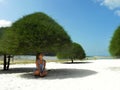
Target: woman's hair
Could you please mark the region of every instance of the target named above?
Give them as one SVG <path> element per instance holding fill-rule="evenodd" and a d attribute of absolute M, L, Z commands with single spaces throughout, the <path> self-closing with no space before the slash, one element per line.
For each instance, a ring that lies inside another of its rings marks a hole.
<path fill-rule="evenodd" d="M 45 54 L 41 53 L 37 53 L 36 58 L 36 60 L 38 60 L 40 55 L 44 56 L 43 55 Z"/>

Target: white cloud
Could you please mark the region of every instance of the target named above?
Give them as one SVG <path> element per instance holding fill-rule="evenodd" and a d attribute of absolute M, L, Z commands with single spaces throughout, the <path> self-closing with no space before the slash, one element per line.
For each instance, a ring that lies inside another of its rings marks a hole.
<path fill-rule="evenodd" d="M 120 0 L 102 0 L 101 3 L 101 5 L 104 5 L 110 8 L 111 9 L 113 9 L 120 8 Z"/>
<path fill-rule="evenodd" d="M 116 15 L 120 16 L 120 0 L 97 0 L 95 1 L 100 3 L 100 5 L 108 7 L 109 9 L 114 11 Z"/>
<path fill-rule="evenodd" d="M 116 10 L 115 13 L 116 15 L 120 16 L 120 10 Z"/>
<path fill-rule="evenodd" d="M 4 20 L 0 20 L 0 27 L 8 27 L 12 25 L 12 22 L 10 21 Z"/>

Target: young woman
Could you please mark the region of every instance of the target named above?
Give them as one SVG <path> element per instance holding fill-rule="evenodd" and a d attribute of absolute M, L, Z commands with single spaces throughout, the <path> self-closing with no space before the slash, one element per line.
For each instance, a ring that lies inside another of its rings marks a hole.
<path fill-rule="evenodd" d="M 38 53 L 36 59 L 36 68 L 37 68 L 34 73 L 35 77 L 36 75 L 42 77 L 43 77 L 47 75 L 47 71 L 45 70 L 46 66 L 46 62 L 43 58 L 44 55 L 42 53 Z"/>

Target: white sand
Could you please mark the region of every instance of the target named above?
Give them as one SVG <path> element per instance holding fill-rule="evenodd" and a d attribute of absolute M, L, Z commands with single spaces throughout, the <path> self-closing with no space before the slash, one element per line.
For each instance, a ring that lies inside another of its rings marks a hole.
<path fill-rule="evenodd" d="M 66 63 L 66 64 L 53 63 L 49 63 L 47 64 L 48 74 L 49 75 L 44 78 L 34 77 L 32 74 L 32 72 L 35 66 L 34 64 L 24 65 L 11 65 L 11 67 L 12 69 L 6 72 L 7 71 L 0 71 L 0 90 L 120 90 L 120 60 L 95 60 L 97 61 L 92 60 L 91 61 L 87 61 L 87 63 L 82 63 L 70 64 Z M 2 67 L 3 66 L 0 66 L 0 70 Z"/>

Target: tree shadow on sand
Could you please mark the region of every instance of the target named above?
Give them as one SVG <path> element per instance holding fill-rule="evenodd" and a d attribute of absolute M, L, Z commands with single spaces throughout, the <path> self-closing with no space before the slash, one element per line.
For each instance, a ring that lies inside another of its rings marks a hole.
<path fill-rule="evenodd" d="M 21 73 L 20 76 L 21 77 L 27 79 L 41 79 L 46 80 L 51 79 L 49 80 L 54 79 L 59 79 L 74 78 L 81 78 L 89 76 L 95 74 L 97 74 L 97 72 L 95 71 L 84 69 L 49 69 L 48 71 L 48 75 L 46 77 L 42 78 L 38 76 L 34 76 L 33 73 L 33 72 L 35 68 L 13 68 L 7 71 L 0 70 L 0 74 L 10 74 Z"/>
<path fill-rule="evenodd" d="M 41 79 L 48 79 L 46 80 L 51 79 L 60 79 L 73 78 L 80 78 L 92 75 L 98 73 L 96 72 L 91 70 L 81 69 L 50 69 L 52 70 L 48 70 L 48 75 L 45 77 Z M 41 78 L 39 76 L 35 76 L 31 75 L 34 73 L 25 73 L 27 74 L 22 74 L 21 76 L 22 78 L 31 79 L 36 79 Z"/>
<path fill-rule="evenodd" d="M 83 61 L 79 62 L 75 62 L 75 60 L 73 63 L 71 62 L 65 62 L 61 64 L 88 64 L 92 63 L 94 62 L 81 62 Z"/>
<path fill-rule="evenodd" d="M 36 69 L 34 68 L 25 68 L 21 67 L 23 68 L 10 68 L 9 70 L 3 71 L 5 70 L 0 70 L 0 74 L 11 74 L 14 73 L 12 74 L 17 73 L 27 73 L 32 72 Z"/>

